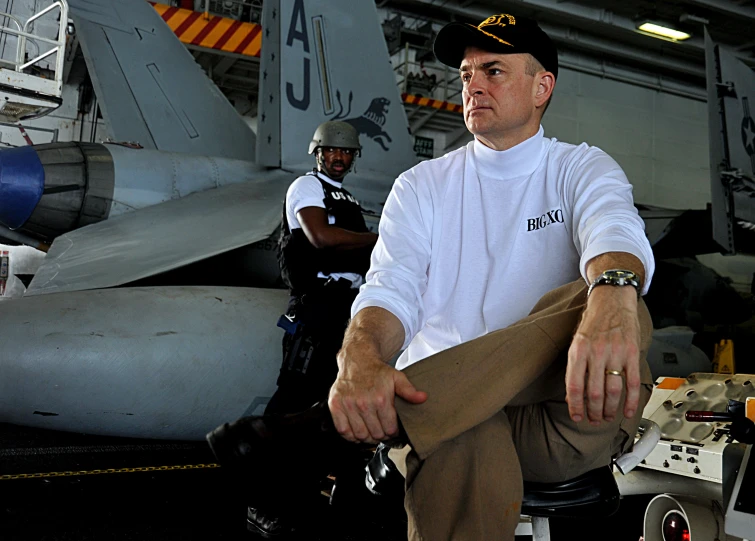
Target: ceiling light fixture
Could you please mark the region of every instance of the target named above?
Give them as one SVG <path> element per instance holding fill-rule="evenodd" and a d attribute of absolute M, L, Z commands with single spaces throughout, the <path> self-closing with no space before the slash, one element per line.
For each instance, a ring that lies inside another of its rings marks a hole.
<path fill-rule="evenodd" d="M 658 37 L 672 41 L 684 41 L 692 36 L 688 33 L 670 28 L 651 21 L 646 21 L 637 27 L 640 32 L 654 37 Z"/>

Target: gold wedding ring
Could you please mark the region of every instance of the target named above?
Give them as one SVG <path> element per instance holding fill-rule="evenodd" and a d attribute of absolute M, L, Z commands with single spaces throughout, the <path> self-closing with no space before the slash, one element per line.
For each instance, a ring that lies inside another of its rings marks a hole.
<path fill-rule="evenodd" d="M 605 372 L 606 375 L 614 375 L 621 376 L 623 375 L 622 371 L 613 370 L 609 369 L 606 369 Z"/>

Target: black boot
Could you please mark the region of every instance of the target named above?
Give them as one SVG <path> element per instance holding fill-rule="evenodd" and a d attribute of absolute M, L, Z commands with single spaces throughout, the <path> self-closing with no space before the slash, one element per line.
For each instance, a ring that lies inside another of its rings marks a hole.
<path fill-rule="evenodd" d="M 336 467 L 332 473 L 335 477 L 335 481 L 332 486 L 329 501 L 330 506 L 336 508 L 339 513 L 352 513 L 355 509 L 368 508 L 375 498 L 373 494 L 369 492 L 365 484 L 364 478 L 366 466 L 372 455 L 371 448 L 362 448 L 355 446 L 349 453 L 344 453 L 338 458 Z"/>
<path fill-rule="evenodd" d="M 247 530 L 265 538 L 308 541 L 315 539 L 323 509 L 327 509 L 327 499 L 321 494 L 321 485 L 325 477 L 320 475 L 322 468 L 299 457 L 293 457 L 293 461 L 271 473 L 267 473 L 274 465 L 269 468 L 261 468 L 265 473 L 255 476 L 247 486 Z"/>
<path fill-rule="evenodd" d="M 383 495 L 391 497 L 398 497 L 403 498 L 405 481 L 403 476 L 388 455 L 390 447 L 381 443 L 377 448 L 374 455 L 365 468 L 366 473 L 365 478 L 365 483 L 370 492 L 376 495 Z"/>
<path fill-rule="evenodd" d="M 249 506 L 247 512 L 247 530 L 267 539 L 289 539 L 298 533 L 297 524 L 293 521 L 280 514 L 261 508 L 256 508 Z"/>
<path fill-rule="evenodd" d="M 332 449 L 348 444 L 336 431 L 326 402 L 319 402 L 312 407 L 300 413 L 281 415 L 277 414 L 269 415 L 245 417 L 231 423 L 225 423 L 206 435 L 206 439 L 219 464 L 223 466 L 244 470 L 270 471 L 286 465 L 285 461 L 296 455 L 309 462 L 316 462 L 326 457 Z M 306 448 L 307 452 L 300 452 Z"/>

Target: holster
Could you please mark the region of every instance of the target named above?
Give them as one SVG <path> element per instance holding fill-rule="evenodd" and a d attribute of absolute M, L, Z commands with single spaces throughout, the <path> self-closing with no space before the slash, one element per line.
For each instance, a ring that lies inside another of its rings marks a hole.
<path fill-rule="evenodd" d="M 286 331 L 283 343 L 283 359 L 281 373 L 297 374 L 302 375 L 306 374 L 313 353 L 318 344 L 317 333 L 313 331 L 313 325 L 308 324 L 302 315 L 302 311 L 297 309 L 297 305 L 295 305 L 279 318 L 278 325 Z"/>
<path fill-rule="evenodd" d="M 350 281 L 329 279 L 317 288 L 292 301 L 286 313 L 279 318 L 277 325 L 286 331 L 283 343 L 283 358 L 281 375 L 304 376 L 310 367 L 310 362 L 315 351 L 326 338 L 333 342 L 334 331 L 341 337 L 343 329 L 338 330 L 338 326 L 345 326 L 345 321 L 340 321 L 344 316 L 338 316 L 337 307 L 344 304 L 344 295 L 349 295 L 352 300 L 354 293 L 350 288 Z"/>

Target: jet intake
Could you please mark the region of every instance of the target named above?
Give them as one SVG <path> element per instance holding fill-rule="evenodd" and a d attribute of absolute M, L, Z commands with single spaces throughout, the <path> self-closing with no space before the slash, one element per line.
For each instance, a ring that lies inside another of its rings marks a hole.
<path fill-rule="evenodd" d="M 104 220 L 108 217 L 112 203 L 114 188 L 114 170 L 112 156 L 105 145 L 74 142 L 35 145 L 34 147 L 44 172 L 44 181 L 42 195 L 27 221 L 18 229 L 33 237 L 49 240 L 74 229 Z"/>

